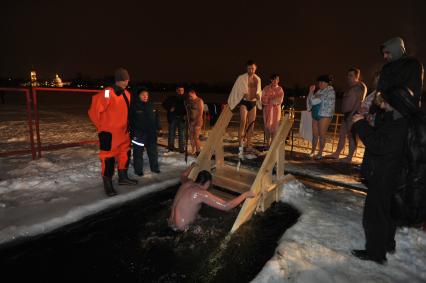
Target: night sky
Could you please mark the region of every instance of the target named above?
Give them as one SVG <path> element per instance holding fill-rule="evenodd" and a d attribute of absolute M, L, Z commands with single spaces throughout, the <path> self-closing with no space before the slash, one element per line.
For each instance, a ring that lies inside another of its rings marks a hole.
<path fill-rule="evenodd" d="M 50 78 L 57 72 L 65 79 L 74 78 L 78 72 L 97 79 L 112 74 L 116 67 L 121 66 L 128 68 L 133 79 L 139 81 L 178 82 L 207 82 L 212 84 L 234 81 L 237 75 L 244 72 L 246 60 L 252 58 L 258 63 L 260 76 L 265 79 L 273 72 L 280 73 L 284 85 L 290 87 L 297 83 L 303 86 L 314 80 L 318 74 L 334 73 L 338 84 L 342 84 L 348 67 L 359 66 L 367 83 L 383 63 L 378 46 L 390 37 L 401 36 L 405 41 L 408 52 L 426 63 L 426 1 L 420 0 L 390 1 L 190 1 L 62 1 L 17 1 L 1 4 L 1 28 L 0 77 L 27 77 L 32 66 L 38 71 L 39 77 Z"/>

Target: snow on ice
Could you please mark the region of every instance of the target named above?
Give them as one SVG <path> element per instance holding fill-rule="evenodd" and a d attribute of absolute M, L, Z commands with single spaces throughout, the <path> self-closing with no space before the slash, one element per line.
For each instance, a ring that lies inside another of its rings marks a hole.
<path fill-rule="evenodd" d="M 284 234 L 280 240 L 274 256 L 252 282 L 305 282 L 326 283 L 337 282 L 426 282 L 426 233 L 420 230 L 412 228 L 399 229 L 396 236 L 397 249 L 395 255 L 387 255 L 388 263 L 384 267 L 370 261 L 361 261 L 350 255 L 350 250 L 364 248 L 364 236 L 361 222 L 364 196 L 345 190 L 314 190 L 306 187 L 297 180 L 283 187 L 281 201 L 290 203 L 299 209 L 302 213 L 299 221 Z"/>

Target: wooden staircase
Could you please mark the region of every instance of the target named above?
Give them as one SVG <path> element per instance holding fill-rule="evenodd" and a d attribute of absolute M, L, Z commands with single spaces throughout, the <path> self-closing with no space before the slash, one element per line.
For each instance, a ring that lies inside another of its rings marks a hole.
<path fill-rule="evenodd" d="M 198 166 L 193 169 L 188 177 L 195 180 L 198 173 L 202 170 L 206 170 L 212 173 L 213 179 L 213 185 L 235 193 L 240 194 L 250 190 L 256 194 L 255 198 L 246 199 L 231 230 L 231 233 L 235 231 L 257 211 L 264 211 L 269 208 L 271 204 L 279 199 L 279 192 L 278 188 L 283 184 L 295 178 L 290 175 L 284 176 L 285 156 L 285 140 L 291 129 L 293 122 L 287 114 L 281 121 L 279 128 L 268 152 L 260 168 L 257 172 L 242 168 L 237 169 L 236 167 L 224 163 L 223 137 L 225 133 L 232 116 L 232 112 L 227 105 L 209 135 L 208 139 L 197 159 Z M 223 191 L 215 189 L 210 189 L 210 191 L 226 199 L 232 198 L 233 196 Z M 274 166 L 276 169 L 276 175 L 272 174 Z M 213 153 L 215 156 L 215 161 L 211 160 Z"/>

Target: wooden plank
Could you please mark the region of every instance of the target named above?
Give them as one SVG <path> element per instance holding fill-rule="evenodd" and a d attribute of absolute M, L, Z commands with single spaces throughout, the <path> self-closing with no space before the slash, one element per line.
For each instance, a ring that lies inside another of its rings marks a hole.
<path fill-rule="evenodd" d="M 197 175 L 199 171 L 204 170 L 211 172 L 211 158 L 214 151 L 220 144 L 233 114 L 231 110 L 227 104 L 221 114 L 219 118 L 208 137 L 207 141 L 202 148 L 200 153 L 197 158 L 197 162 L 198 166 L 193 169 L 189 175 L 189 178 L 195 180 Z M 219 156 L 220 158 L 220 151 Z"/>
<path fill-rule="evenodd" d="M 227 189 L 234 192 L 240 193 L 240 194 L 250 190 L 250 185 L 248 184 L 236 182 L 231 179 L 222 177 L 221 176 L 213 175 L 213 185 L 223 188 Z"/>
<path fill-rule="evenodd" d="M 218 168 L 214 171 L 213 178 L 213 184 L 219 187 L 225 188 L 238 193 L 242 193 L 248 191 L 256 177 L 256 173 L 242 168 L 241 167 L 239 171 L 234 167 L 227 165 Z"/>
<path fill-rule="evenodd" d="M 257 196 L 254 198 L 246 199 L 243 205 L 231 230 L 231 233 L 235 231 L 246 221 L 251 217 L 255 210 L 258 205 L 259 200 L 261 200 L 261 195 L 262 191 L 267 189 L 265 182 L 265 174 L 271 174 L 273 166 L 277 161 L 277 152 L 281 143 L 285 139 L 289 132 L 292 126 L 293 121 L 289 119 L 287 114 L 282 120 L 276 135 L 273 140 L 270 149 L 267 154 L 265 158 L 254 182 L 251 189 Z"/>
<path fill-rule="evenodd" d="M 257 175 L 257 172 L 251 171 L 244 168 L 240 168 L 240 170 L 237 170 L 237 168 L 229 165 L 225 165 L 216 169 L 214 172 L 215 175 L 219 175 L 228 178 L 233 179 L 239 182 L 244 183 L 245 183 L 251 186 L 251 185 L 254 181 Z"/>

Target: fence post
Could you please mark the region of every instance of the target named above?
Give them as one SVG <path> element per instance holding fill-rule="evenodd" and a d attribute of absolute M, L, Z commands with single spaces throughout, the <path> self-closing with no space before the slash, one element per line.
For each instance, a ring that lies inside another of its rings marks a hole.
<path fill-rule="evenodd" d="M 334 130 L 332 142 L 332 152 L 334 152 L 334 148 L 335 140 L 337 132 L 337 128 L 339 121 L 339 116 L 337 113 L 336 117 L 336 121 L 334 126 Z"/>
<path fill-rule="evenodd" d="M 41 158 L 41 142 L 39 124 L 39 113 L 38 109 L 37 92 L 36 88 L 32 88 L 32 93 L 33 105 L 35 120 L 36 135 L 37 143 L 37 148 L 38 158 Z"/>
<path fill-rule="evenodd" d="M 27 118 L 29 131 L 30 141 L 31 152 L 32 156 L 32 160 L 35 160 L 36 158 L 36 153 L 34 141 L 34 137 L 32 123 L 32 117 L 31 110 L 32 112 L 31 105 L 31 100 L 30 93 L 29 89 L 24 89 L 24 91 L 26 98 Z"/>

